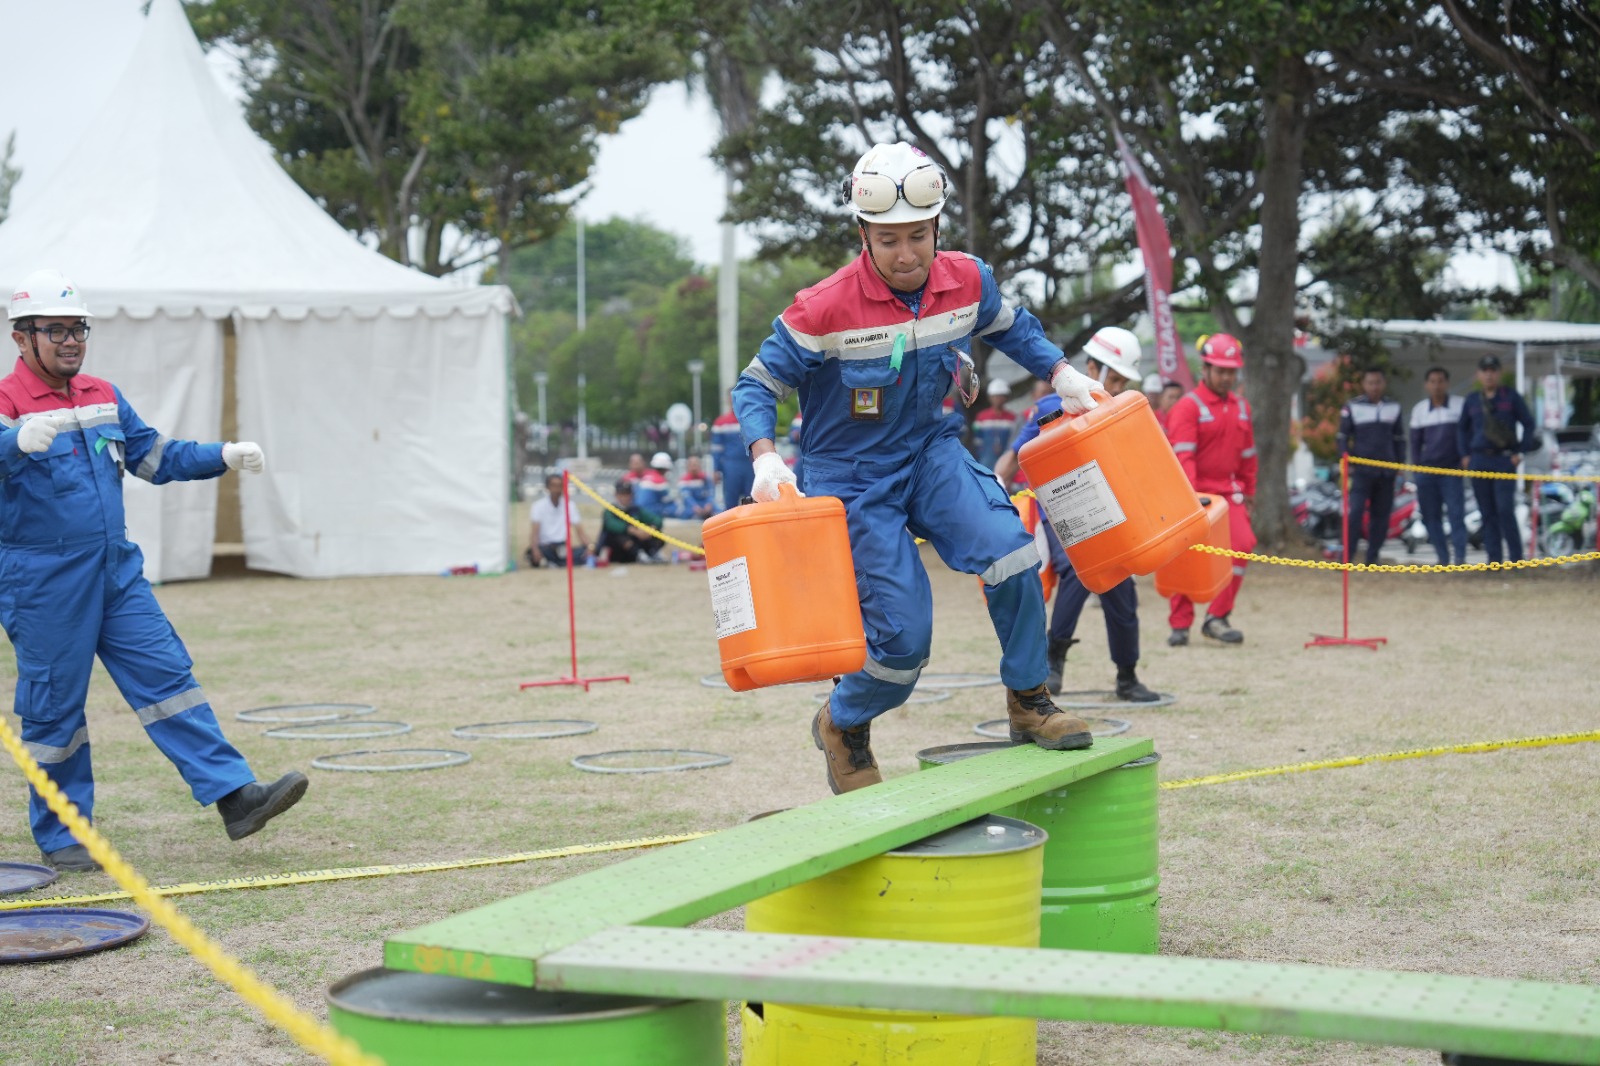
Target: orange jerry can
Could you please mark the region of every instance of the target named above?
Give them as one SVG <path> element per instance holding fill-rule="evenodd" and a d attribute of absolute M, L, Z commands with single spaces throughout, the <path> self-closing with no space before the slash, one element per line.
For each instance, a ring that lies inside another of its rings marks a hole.
<path fill-rule="evenodd" d="M 1154 572 L 1154 585 L 1158 595 L 1168 598 L 1181 594 L 1198 603 L 1208 603 L 1221 594 L 1232 579 L 1232 557 L 1186 549 Z M 1222 549 L 1231 549 L 1229 505 L 1222 495 L 1202 495 L 1197 499 L 1207 518 L 1208 532 L 1200 543 Z"/>
<path fill-rule="evenodd" d="M 843 503 L 835 497 L 801 497 L 791 486 L 783 485 L 778 500 L 768 503 L 746 503 L 705 520 L 702 535 L 723 675 L 731 690 L 740 691 L 789 683 L 818 681 L 861 670 L 866 660 L 866 644 Z"/>
<path fill-rule="evenodd" d="M 1070 419 L 1059 412 L 1040 420 L 1040 434 L 1020 450 L 1019 462 L 1083 585 L 1094 593 L 1107 592 L 1129 576 L 1153 572 L 1207 535 L 1206 515 L 1143 394 L 1133 389 L 1110 399 L 1097 392 L 1098 407 Z"/>

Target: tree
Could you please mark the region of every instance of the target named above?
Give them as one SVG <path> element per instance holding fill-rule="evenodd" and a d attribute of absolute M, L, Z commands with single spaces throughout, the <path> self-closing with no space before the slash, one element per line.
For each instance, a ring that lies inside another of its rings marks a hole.
<path fill-rule="evenodd" d="M 250 124 L 276 149 L 289 174 L 350 231 L 375 237 L 384 255 L 441 275 L 551 235 L 559 229 L 595 160 L 598 137 L 640 113 L 652 86 L 680 74 L 686 62 L 669 37 L 635 16 L 626 0 L 319 0 L 212 0 L 189 4 L 189 16 L 202 40 L 228 42 L 238 50 Z"/>
<path fill-rule="evenodd" d="M 21 169 L 12 165 L 15 146 L 15 131 L 7 136 L 3 153 L 0 153 L 0 223 L 4 222 L 8 216 L 10 199 L 13 188 L 21 176 Z"/>

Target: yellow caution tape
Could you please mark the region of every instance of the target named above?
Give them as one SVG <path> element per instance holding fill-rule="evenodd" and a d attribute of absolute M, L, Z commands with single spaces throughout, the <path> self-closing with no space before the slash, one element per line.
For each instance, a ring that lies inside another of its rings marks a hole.
<path fill-rule="evenodd" d="M 1433 564 L 1381 564 L 1347 563 L 1333 561 L 1296 559 L 1264 555 L 1220 548 L 1211 545 L 1198 544 L 1191 546 L 1191 550 L 1254 562 L 1312 569 L 1374 573 L 1456 573 L 1482 571 L 1505 571 L 1557 566 L 1579 562 L 1600 561 L 1600 550 L 1566 556 L 1499 562 L 1439 565 Z"/>
<path fill-rule="evenodd" d="M 147 881 L 118 854 L 109 842 L 95 830 L 39 766 L 4 719 L 0 717 L 0 744 L 9 752 L 35 790 L 102 867 L 138 903 L 150 912 L 152 918 L 219 978 L 305 1049 L 335 1066 L 383 1066 L 383 1060 L 363 1052 L 355 1042 L 315 1020 L 214 943 L 173 906 L 152 891 Z"/>
<path fill-rule="evenodd" d="M 619 509 L 604 499 L 577 477 L 569 472 L 567 476 L 571 482 L 601 505 L 607 511 L 631 525 L 667 543 L 699 555 L 704 555 L 704 548 L 674 538 L 660 530 L 642 523 Z"/>
<path fill-rule="evenodd" d="M 697 839 L 708 833 L 689 834 L 620 840 L 570 846 L 470 860 L 403 863 L 304 871 L 291 873 L 227 878 L 153 887 L 149 890 L 156 896 L 171 896 L 230 890 L 272 887 L 464 869 L 661 846 Z M 107 892 L 98 894 L 0 901 L 0 911 L 49 906 L 81 905 L 132 898 L 129 892 Z"/>
<path fill-rule="evenodd" d="M 1164 782 L 1159 785 L 1159 789 L 1177 789 L 1264 777 L 1429 757 L 1448 754 L 1475 754 L 1507 749 L 1532 748 L 1600 741 L 1600 730 L 1467 743 L 1346 757 L 1278 766 L 1260 769 L 1238 771 Z"/>
<path fill-rule="evenodd" d="M 1600 482 L 1600 477 L 1576 475 L 1546 475 L 1511 472 L 1472 470 L 1460 468 L 1443 468 L 1385 461 L 1348 456 L 1348 463 L 1387 469 L 1482 479 L 1518 479 L 1537 481 L 1592 483 Z"/>

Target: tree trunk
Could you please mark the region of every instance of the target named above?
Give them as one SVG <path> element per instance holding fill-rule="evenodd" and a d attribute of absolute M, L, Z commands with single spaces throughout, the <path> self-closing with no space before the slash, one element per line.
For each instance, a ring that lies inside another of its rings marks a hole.
<path fill-rule="evenodd" d="M 1311 84 L 1310 73 L 1299 57 L 1285 57 L 1270 85 L 1264 115 L 1261 226 L 1258 293 L 1248 337 L 1245 375 L 1247 392 L 1254 409 L 1254 425 L 1260 472 L 1252 524 L 1263 548 L 1276 550 L 1287 544 L 1296 529 L 1288 501 L 1287 466 L 1290 454 L 1290 416 L 1292 400 L 1300 385 L 1305 363 L 1294 351 L 1295 308 L 1303 158 Z"/>

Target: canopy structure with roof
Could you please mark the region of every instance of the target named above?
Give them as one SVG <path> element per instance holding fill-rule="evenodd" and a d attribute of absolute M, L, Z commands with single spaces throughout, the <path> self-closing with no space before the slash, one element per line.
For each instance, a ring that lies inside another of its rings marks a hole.
<path fill-rule="evenodd" d="M 218 85 L 177 0 L 154 0 L 126 68 L 102 107 L 75 136 L 76 146 L 40 190 L 0 227 L 0 283 L 8 287 L 35 268 L 56 266 L 76 282 L 97 317 L 85 372 L 113 381 L 145 420 L 173 438 L 257 440 L 268 455 L 265 474 L 237 478 L 238 518 L 227 493 L 219 515 L 218 481 L 152 487 L 128 480 L 129 535 L 144 548 L 153 581 L 207 575 L 214 546 L 236 522 L 249 566 L 301 576 L 430 573 L 469 563 L 496 570 L 505 564 L 510 480 L 506 316 L 514 309 L 508 289 L 457 285 L 410 269 L 371 251 L 333 220 L 290 179 Z"/>

